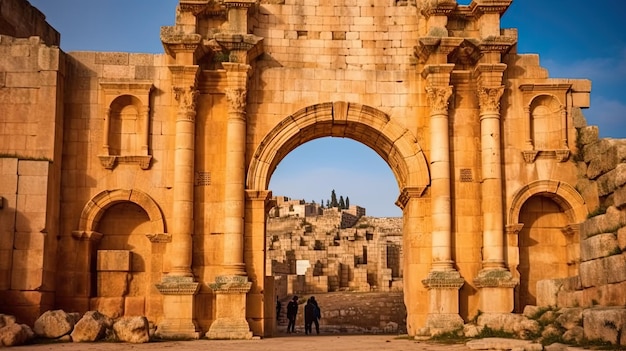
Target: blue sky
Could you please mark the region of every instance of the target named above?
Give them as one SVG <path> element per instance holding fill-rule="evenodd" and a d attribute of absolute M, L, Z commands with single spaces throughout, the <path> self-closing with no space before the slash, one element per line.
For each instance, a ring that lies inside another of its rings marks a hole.
<path fill-rule="evenodd" d="M 622 26 L 626 19 L 626 0 L 515 0 L 502 19 L 502 28 L 518 28 L 518 53 L 539 53 L 541 65 L 555 78 L 584 78 L 592 80 L 591 108 L 583 111 L 589 124 L 599 126 L 601 137 L 626 138 L 626 31 Z M 270 189 L 276 194 L 318 202 L 330 198 L 331 190 L 350 199 L 350 203 L 366 207 L 369 216 L 401 216 L 401 211 L 394 204 L 400 191 L 390 169 L 378 155 L 363 145 L 348 139 L 334 138 L 323 138 L 306 143 L 292 152 L 280 163 L 271 180 Z M 31 4 L 38 8 L 46 15 L 47 19 L 61 34 L 61 48 L 65 51 L 113 51 L 159 53 L 163 52 L 159 37 L 160 26 L 174 24 L 176 0 L 30 0 Z M 470 0 L 458 0 L 459 4 L 468 4 Z"/>

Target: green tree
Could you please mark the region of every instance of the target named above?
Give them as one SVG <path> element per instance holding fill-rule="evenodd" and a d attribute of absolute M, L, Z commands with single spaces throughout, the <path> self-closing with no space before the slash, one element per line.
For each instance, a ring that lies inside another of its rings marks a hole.
<path fill-rule="evenodd" d="M 337 207 L 338 205 L 336 194 L 334 188 L 331 192 L 331 198 L 330 203 L 331 207 Z"/>
<path fill-rule="evenodd" d="M 347 197 L 346 195 L 345 204 L 346 209 L 349 209 L 350 207 L 350 203 L 348 195 Z"/>
<path fill-rule="evenodd" d="M 320 207 L 323 208 L 324 208 L 324 200 L 322 199 L 320 203 Z"/>
<path fill-rule="evenodd" d="M 345 204 L 343 196 L 340 196 L 339 201 L 339 208 L 342 209 L 346 209 Z"/>
<path fill-rule="evenodd" d="M 331 208 L 330 204 L 330 200 L 327 199 L 326 202 L 326 208 Z"/>

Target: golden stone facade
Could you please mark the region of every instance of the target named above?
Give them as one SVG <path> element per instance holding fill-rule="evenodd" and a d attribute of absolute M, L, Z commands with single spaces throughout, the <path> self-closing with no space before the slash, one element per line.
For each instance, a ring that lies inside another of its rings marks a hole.
<path fill-rule="evenodd" d="M 575 114 L 589 105 L 590 81 L 550 78 L 536 55 L 516 53 L 517 31 L 500 27 L 500 19 L 513 0 L 474 0 L 467 6 L 452 0 L 416 0 L 416 4 L 385 0 L 278 0 L 179 0 L 175 25 L 160 29 L 165 54 L 85 52 L 63 53 L 58 47 L 59 35 L 43 21 L 45 17 L 24 0 L 10 0 L 16 13 L 0 21 L 0 197 L 0 312 L 11 313 L 28 323 L 49 308 L 83 312 L 96 309 L 110 316 L 146 315 L 162 337 L 249 338 L 253 335 L 271 336 L 274 328 L 273 278 L 265 275 L 265 225 L 271 202 L 270 176 L 284 156 L 304 142 L 328 136 L 349 138 L 369 146 L 386 161 L 396 178 L 400 195 L 396 204 L 403 210 L 404 294 L 409 335 L 455 328 L 479 313 L 509 313 L 537 303 L 536 282 L 578 275 L 580 256 L 578 226 L 598 200 L 591 192 L 584 198 L 575 188 L 579 178 L 573 157 L 577 152 Z M 35 18 L 32 27 L 15 21 L 20 18 Z"/>

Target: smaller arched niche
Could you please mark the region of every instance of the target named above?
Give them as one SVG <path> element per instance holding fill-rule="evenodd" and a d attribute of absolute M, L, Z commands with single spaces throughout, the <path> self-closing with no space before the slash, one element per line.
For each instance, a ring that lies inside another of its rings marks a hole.
<path fill-rule="evenodd" d="M 526 145 L 523 152 L 526 163 L 533 163 L 537 157 L 552 158 L 560 162 L 566 161 L 570 154 L 568 136 L 567 108 L 562 101 L 566 101 L 568 92 L 571 87 L 568 83 L 561 85 L 524 85 L 520 87 L 524 94 L 525 106 Z"/>
<path fill-rule="evenodd" d="M 102 152 L 99 156 L 102 166 L 108 169 L 113 169 L 118 163 L 126 163 L 137 164 L 143 169 L 149 168 L 152 157 L 149 153 L 149 95 L 153 86 L 151 82 L 100 82 L 102 90 L 104 111 L 104 119 Z"/>

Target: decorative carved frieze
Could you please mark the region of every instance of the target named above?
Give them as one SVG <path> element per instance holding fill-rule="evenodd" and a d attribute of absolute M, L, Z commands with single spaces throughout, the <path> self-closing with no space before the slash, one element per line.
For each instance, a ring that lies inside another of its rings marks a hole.
<path fill-rule="evenodd" d="M 149 233 L 151 234 L 146 234 L 146 237 L 153 243 L 170 243 L 172 240 L 172 235 L 167 233 Z"/>
<path fill-rule="evenodd" d="M 426 87 L 428 101 L 431 108 L 431 114 L 437 114 L 448 113 L 449 100 L 452 95 L 452 86 L 442 87 L 436 87 L 431 85 Z"/>

